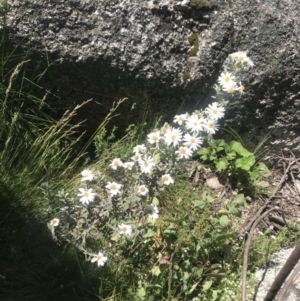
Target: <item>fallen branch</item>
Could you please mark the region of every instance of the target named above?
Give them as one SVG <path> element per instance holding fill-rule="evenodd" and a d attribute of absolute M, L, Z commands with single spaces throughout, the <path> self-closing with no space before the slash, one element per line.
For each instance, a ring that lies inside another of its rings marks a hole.
<path fill-rule="evenodd" d="M 300 272 L 300 264 L 298 264 L 290 276 L 285 283 L 276 300 L 277 301 L 281 301 L 285 294 L 286 294 L 287 290 L 296 279 L 299 276 Z"/>

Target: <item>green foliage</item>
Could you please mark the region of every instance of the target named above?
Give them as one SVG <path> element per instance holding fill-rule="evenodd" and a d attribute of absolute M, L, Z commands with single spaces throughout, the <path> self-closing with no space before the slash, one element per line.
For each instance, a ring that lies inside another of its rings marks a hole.
<path fill-rule="evenodd" d="M 234 187 L 238 186 L 242 188 L 254 188 L 256 182 L 265 176 L 269 175 L 269 171 L 267 167 L 264 163 L 258 161 L 255 153 L 252 153 L 245 149 L 241 143 L 234 140 L 227 144 L 222 138 L 218 140 L 212 140 L 208 141 L 208 147 L 203 147 L 198 152 L 204 162 L 212 163 L 216 170 L 228 179 Z"/>
<path fill-rule="evenodd" d="M 190 2 L 190 6 L 197 9 L 208 8 L 212 7 L 211 6 L 210 2 L 207 0 L 191 0 Z"/>
<path fill-rule="evenodd" d="M 188 38 L 188 40 L 191 46 L 193 46 L 191 50 L 190 51 L 189 55 L 190 57 L 192 56 L 196 56 L 199 49 L 199 39 L 197 34 L 196 33 L 192 33 Z"/>
<path fill-rule="evenodd" d="M 184 73 L 183 71 L 183 76 L 182 77 L 184 81 L 189 80 L 187 79 L 191 79 L 191 77 L 190 72 L 186 71 Z"/>

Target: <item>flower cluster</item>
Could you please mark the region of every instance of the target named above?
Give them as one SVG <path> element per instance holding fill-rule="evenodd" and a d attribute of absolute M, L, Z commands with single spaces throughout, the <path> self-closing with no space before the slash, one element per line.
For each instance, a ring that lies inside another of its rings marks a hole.
<path fill-rule="evenodd" d="M 233 73 L 238 74 L 239 72 L 240 71 L 254 66 L 254 64 L 252 60 L 248 57 L 246 52 L 239 51 L 239 52 L 232 53 L 229 57 L 229 60 L 228 60 L 231 65 L 231 69 L 233 69 L 233 72 L 229 72 L 225 70 L 226 71 L 222 72 L 218 79 L 218 82 L 221 87 L 222 90 L 230 94 L 232 94 L 236 91 L 238 91 L 241 95 L 244 94 L 245 87 L 237 78 Z"/>
<path fill-rule="evenodd" d="M 86 232 L 90 229 L 94 230 L 97 223 L 103 207 L 101 207 L 104 202 L 112 202 L 114 210 L 121 207 L 125 204 L 127 209 L 122 211 L 120 215 L 134 220 L 127 221 L 119 220 L 114 216 L 116 223 L 112 227 L 115 233 L 125 241 L 135 234 L 137 228 L 130 226 L 135 224 L 144 225 L 153 224 L 159 217 L 158 201 L 156 197 L 165 187 L 174 183 L 174 176 L 178 167 L 185 160 L 190 159 L 201 146 L 206 138 L 210 139 L 219 129 L 219 120 L 225 116 L 225 103 L 222 95 L 222 101 L 215 101 L 204 110 L 176 115 L 173 120 L 173 125 L 166 125 L 148 134 L 145 143 L 134 146 L 131 156 L 123 162 L 121 158 L 114 158 L 108 165 L 107 177 L 103 176 L 99 179 L 90 169 L 86 169 L 81 172 L 81 182 L 86 183 L 80 187 L 77 195 L 81 204 L 81 208 L 85 215 L 97 213 L 97 216 L 90 219 L 94 224 L 89 224 L 84 220 Z M 222 94 L 222 90 L 232 95 L 237 90 L 243 95 L 244 87 L 240 82 L 238 77 L 239 69 L 252 67 L 253 63 L 247 56 L 246 52 L 238 52 L 230 55 L 227 67 L 217 80 L 221 88 L 216 88 L 217 95 Z M 97 254 L 87 254 L 92 257 L 91 261 L 103 266 L 108 259 L 100 250 Z M 57 217 L 50 221 L 50 226 L 53 231 L 60 221 Z M 90 185 L 97 182 L 97 194 Z M 138 206 L 134 207 L 133 202 L 136 202 Z M 142 208 L 139 214 L 137 208 Z M 72 221 L 77 220 L 73 216 Z M 130 211 L 130 207 L 135 209 Z"/>

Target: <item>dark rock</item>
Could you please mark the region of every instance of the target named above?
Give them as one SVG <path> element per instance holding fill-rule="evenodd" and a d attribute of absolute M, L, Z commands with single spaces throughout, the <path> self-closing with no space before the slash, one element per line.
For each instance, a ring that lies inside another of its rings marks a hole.
<path fill-rule="evenodd" d="M 41 72 L 46 66 L 47 57 L 52 64 L 38 84 L 51 92 L 49 100 L 53 109 L 61 111 L 92 97 L 92 102 L 81 111 L 81 119 L 88 118 L 88 127 L 91 131 L 107 113 L 113 101 L 127 96 L 130 100 L 122 109 L 121 125 L 126 123 L 132 103 L 137 103 L 136 113 L 130 120 L 130 124 L 148 111 L 153 115 L 163 115 L 168 121 L 178 112 L 191 111 L 211 102 L 212 86 L 216 81 L 224 61 L 229 53 L 239 50 L 246 51 L 255 64 L 254 68 L 245 74 L 246 94 L 241 97 L 237 96 L 231 102 L 227 114 L 225 125 L 234 128 L 250 146 L 258 143 L 268 132 L 272 131 L 269 143 L 274 151 L 279 151 L 284 145 L 298 151 L 300 126 L 298 115 L 300 107 L 299 54 L 299 38 L 300 22 L 297 16 L 300 6 L 299 1 L 279 0 L 229 0 L 225 1 L 209 0 L 209 6 L 190 6 L 190 1 L 160 0 L 145 1 L 123 0 L 55 0 L 22 1 L 10 0 L 6 31 L 11 45 L 21 44 L 25 50 L 30 46 L 32 62 L 31 68 L 37 68 Z"/>

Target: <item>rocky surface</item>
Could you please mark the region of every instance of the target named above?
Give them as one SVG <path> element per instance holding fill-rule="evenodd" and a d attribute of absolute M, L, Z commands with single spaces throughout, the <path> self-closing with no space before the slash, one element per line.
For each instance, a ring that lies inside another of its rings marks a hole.
<path fill-rule="evenodd" d="M 152 115 L 163 115 L 169 121 L 177 112 L 191 111 L 210 102 L 213 91 L 210 87 L 215 83 L 224 61 L 229 53 L 239 50 L 247 51 L 256 66 L 246 76 L 247 93 L 242 97 L 234 98 L 230 104 L 225 124 L 233 128 L 250 144 L 256 144 L 271 130 L 270 149 L 278 152 L 282 147 L 287 146 L 296 151 L 300 149 L 298 133 L 300 129 L 299 119 L 300 101 L 299 91 L 300 45 L 299 41 L 300 21 L 297 16 L 300 6 L 299 1 L 279 0 L 208 0 L 154 0 L 150 1 L 130 0 L 37 0 L 9 0 L 6 33 L 12 46 L 21 44 L 24 50 L 30 47 L 32 62 L 29 68 L 39 75 L 47 66 L 47 59 L 52 64 L 39 82 L 41 94 L 50 91 L 48 97 L 54 109 L 63 110 L 92 97 L 93 101 L 82 112 L 82 118 L 88 118 L 88 125 L 92 130 L 108 111 L 112 102 L 120 98 L 127 97 L 131 100 L 123 108 L 120 124 L 128 122 L 128 113 L 133 103 L 137 103 L 136 113 L 130 118 L 131 123 L 149 110 Z"/>
<path fill-rule="evenodd" d="M 293 249 L 284 249 L 278 252 L 273 255 L 274 259 L 271 266 L 267 268 L 261 268 L 257 270 L 255 274 L 255 278 L 257 282 L 257 286 L 252 298 L 248 301 L 263 301 L 269 289 L 273 283 L 276 277 L 280 270 L 286 262 L 291 253 L 292 253 Z M 300 288 L 299 275 L 292 283 L 287 292 L 281 301 L 295 301 L 300 300 Z M 280 290 L 277 295 L 277 297 L 280 293 Z M 298 266 L 296 265 L 294 269 Z M 293 273 L 291 272 L 290 276 Z"/>

